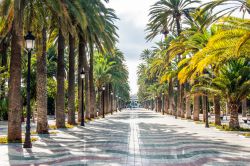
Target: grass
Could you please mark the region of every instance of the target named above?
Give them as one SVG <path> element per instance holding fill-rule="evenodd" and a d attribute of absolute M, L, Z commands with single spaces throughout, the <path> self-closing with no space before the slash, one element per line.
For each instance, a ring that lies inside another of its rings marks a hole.
<path fill-rule="evenodd" d="M 197 124 L 204 124 L 204 122 L 202 121 L 193 121 Z"/>
<path fill-rule="evenodd" d="M 0 139 L 0 144 L 4 144 L 13 143 L 21 143 L 22 142 L 23 144 L 24 140 L 23 138 L 21 142 L 20 141 L 16 141 L 8 142 L 8 137 L 6 136 L 1 136 Z M 31 142 L 34 142 L 38 140 L 39 139 L 35 137 L 31 137 Z"/>
<path fill-rule="evenodd" d="M 243 133 L 242 135 L 246 137 L 250 137 L 250 133 Z"/>
<path fill-rule="evenodd" d="M 214 126 L 218 129 L 224 131 L 239 131 L 246 132 L 250 132 L 250 129 L 246 128 L 243 128 L 241 127 L 237 129 L 233 128 L 231 128 L 227 125 L 222 125 L 220 126 Z"/>
<path fill-rule="evenodd" d="M 234 131 L 245 132 L 249 132 L 247 133 L 239 133 L 242 135 L 246 137 L 250 137 L 250 130 L 249 128 L 245 128 L 241 127 L 238 129 L 231 128 L 227 125 L 223 124 L 225 125 L 217 125 L 213 122 L 209 122 L 209 126 L 211 127 L 215 127 L 215 128 L 220 130 L 223 131 Z M 204 124 L 204 122 L 202 121 L 197 121 L 194 123 L 199 124 Z"/>
<path fill-rule="evenodd" d="M 52 134 L 54 135 L 60 132 L 54 131 L 49 131 L 48 135 L 49 133 L 51 135 Z M 36 135 L 39 134 L 35 131 L 31 131 L 31 135 Z"/>
<path fill-rule="evenodd" d="M 65 124 L 65 128 L 70 129 L 74 128 L 74 126 L 67 123 Z M 52 130 L 56 130 L 57 129 L 56 125 L 49 125 L 49 129 Z"/>
<path fill-rule="evenodd" d="M 245 128 L 241 127 L 237 129 L 231 128 L 227 125 L 223 124 L 224 125 L 217 125 L 213 122 L 211 122 L 210 121 L 209 126 L 214 127 L 217 129 L 221 130 L 222 131 L 237 131 L 246 132 L 250 132 L 250 129 L 249 128 Z"/>
<path fill-rule="evenodd" d="M 93 119 L 95 118 L 90 118 L 92 119 L 85 119 L 86 124 L 87 123 L 95 120 Z"/>

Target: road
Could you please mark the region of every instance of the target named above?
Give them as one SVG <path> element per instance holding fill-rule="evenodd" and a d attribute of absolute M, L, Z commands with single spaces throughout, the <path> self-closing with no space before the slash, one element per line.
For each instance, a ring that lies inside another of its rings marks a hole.
<path fill-rule="evenodd" d="M 67 129 L 59 130 L 58 134 L 47 136 L 40 136 L 38 141 L 33 144 L 33 148 L 27 150 L 22 148 L 21 144 L 0 145 L 0 166 L 11 165 L 17 166 L 32 165 L 56 165 L 60 166 L 65 165 L 98 165 L 102 166 L 107 165 L 151 166 L 155 165 L 160 166 L 183 166 L 214 165 L 218 166 L 223 165 L 228 165 L 232 166 L 237 165 L 250 165 L 250 138 L 241 137 L 235 133 L 230 133 L 216 130 L 215 128 L 210 128 L 206 129 L 203 125 L 196 124 L 192 121 L 177 119 L 167 115 L 161 115 L 152 111 L 139 109 L 127 110 L 107 116 L 105 119 L 98 119 L 89 123 L 84 127 L 76 127 L 72 129 Z"/>

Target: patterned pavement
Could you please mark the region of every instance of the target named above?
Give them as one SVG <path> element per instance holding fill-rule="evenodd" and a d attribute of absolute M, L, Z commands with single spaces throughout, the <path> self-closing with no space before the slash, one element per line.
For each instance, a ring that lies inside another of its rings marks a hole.
<path fill-rule="evenodd" d="M 241 137 L 234 133 L 223 132 L 212 128 L 207 129 L 202 126 L 186 120 L 177 120 L 170 116 L 165 116 L 146 110 L 138 109 L 136 110 L 128 110 L 107 116 L 106 119 L 100 119 L 89 123 L 84 127 L 76 127 L 72 129 L 66 129 L 60 130 L 58 134 L 47 136 L 40 136 L 38 141 L 33 144 L 33 148 L 27 150 L 22 148 L 22 145 L 17 144 L 5 145 L 0 145 L 0 166 L 11 165 L 15 166 L 42 165 L 53 165 L 57 166 L 68 165 L 98 165 L 102 166 L 111 165 L 117 166 L 122 165 L 151 166 L 155 165 L 160 166 L 197 166 L 201 165 L 230 166 L 246 166 L 250 165 L 250 138 Z"/>

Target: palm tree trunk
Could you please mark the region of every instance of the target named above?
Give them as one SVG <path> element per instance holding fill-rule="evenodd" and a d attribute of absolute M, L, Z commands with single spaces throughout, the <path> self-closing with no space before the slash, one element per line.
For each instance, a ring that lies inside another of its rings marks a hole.
<path fill-rule="evenodd" d="M 43 28 L 42 32 L 42 36 L 37 39 L 37 46 L 38 50 L 37 61 L 37 82 L 36 86 L 37 100 L 37 133 L 42 134 L 46 134 L 48 133 L 48 129 L 47 110 L 47 72 L 46 53 L 46 44 L 47 40 L 46 33 L 46 28 Z"/>
<path fill-rule="evenodd" d="M 59 28 L 58 46 L 58 50 L 57 69 L 57 87 L 56 106 L 56 124 L 57 128 L 65 128 L 65 96 L 64 81 L 65 77 L 64 64 L 64 56 L 65 40 L 63 36 L 61 28 L 60 30 Z"/>
<path fill-rule="evenodd" d="M 215 125 L 221 125 L 220 110 L 220 97 L 218 96 L 214 96 L 213 100 L 214 104 L 214 108 L 215 118 Z"/>
<path fill-rule="evenodd" d="M 22 107 L 21 100 L 21 64 L 22 60 L 21 56 L 23 39 L 23 24 L 24 0 L 18 0 L 14 1 L 14 17 L 12 25 L 12 31 L 11 50 L 10 71 L 9 85 L 8 100 L 9 101 L 8 106 L 8 141 L 16 141 L 21 142 L 22 139 L 21 122 Z"/>
<path fill-rule="evenodd" d="M 156 97 L 154 103 L 155 101 L 155 111 L 158 112 L 158 106 L 157 99 Z"/>
<path fill-rule="evenodd" d="M 240 102 L 229 101 L 231 102 L 229 102 L 230 116 L 229 127 L 233 129 L 238 129 L 240 128 L 238 116 L 238 112 L 240 107 Z"/>
<path fill-rule="evenodd" d="M 101 92 L 98 88 L 97 97 L 97 105 L 98 109 L 97 107 L 98 113 L 97 117 L 98 116 L 101 114 L 102 110 L 102 105 L 101 101 L 103 101 L 101 99 L 102 95 L 101 97 Z"/>
<path fill-rule="evenodd" d="M 207 104 L 207 98 L 204 94 L 202 97 L 202 104 L 203 118 L 203 122 L 207 121 L 206 120 L 206 116 Z"/>
<path fill-rule="evenodd" d="M 84 86 L 85 90 L 85 118 L 90 119 L 90 95 L 89 80 L 89 74 L 88 70 L 89 71 L 88 69 L 86 73 L 85 76 L 85 88 Z"/>
<path fill-rule="evenodd" d="M 188 94 L 186 97 L 186 119 L 191 119 L 191 106 L 190 108 L 191 104 L 190 97 Z"/>
<path fill-rule="evenodd" d="M 198 94 L 194 94 L 194 104 L 193 119 L 195 121 L 199 121 L 199 117 L 200 107 L 200 96 Z"/>
<path fill-rule="evenodd" d="M 89 81 L 90 97 L 90 118 L 94 118 L 96 115 L 96 96 L 95 92 L 94 79 L 93 68 L 94 56 L 93 49 L 91 46 L 90 50 L 91 48 L 90 59 L 90 64 L 89 77 Z"/>
<path fill-rule="evenodd" d="M 82 112 L 81 114 L 82 106 L 81 102 L 82 100 L 82 83 L 81 79 L 80 74 L 83 68 L 84 55 L 82 55 L 86 53 L 85 51 L 86 43 L 84 39 L 82 34 L 79 34 L 79 39 L 78 52 L 79 50 L 78 55 L 78 117 L 77 121 L 80 122 L 81 122 Z"/>
<path fill-rule="evenodd" d="M 162 101 L 160 97 L 157 97 L 157 108 L 158 112 L 161 112 L 162 106 Z"/>
<path fill-rule="evenodd" d="M 89 79 L 89 73 L 90 69 L 88 64 L 86 48 L 87 44 L 85 38 L 84 40 L 83 36 L 81 37 L 82 43 L 83 48 L 82 49 L 83 67 L 86 73 L 85 76 L 85 88 L 84 86 L 85 90 L 85 114 L 86 116 L 84 117 L 89 119 L 90 117 L 90 89 L 89 82 L 90 84 Z"/>
<path fill-rule="evenodd" d="M 164 107 L 164 111 L 168 114 L 169 114 L 169 110 L 168 112 L 169 108 L 169 95 L 165 95 Z"/>
<path fill-rule="evenodd" d="M 72 125 L 74 125 L 76 124 L 75 117 L 75 37 L 70 34 L 69 35 L 69 66 L 68 83 L 68 123 Z"/>
<path fill-rule="evenodd" d="M 247 111 L 247 99 L 244 99 L 242 102 L 242 117 L 246 117 Z"/>
<path fill-rule="evenodd" d="M 170 80 L 169 81 L 169 86 L 168 90 L 169 98 L 169 112 L 170 114 L 175 115 L 174 109 L 175 107 L 175 105 L 173 93 L 173 83 L 172 79 Z"/>
<path fill-rule="evenodd" d="M 109 101 L 110 103 L 109 98 L 109 85 L 106 85 L 106 89 L 104 94 L 106 95 L 104 95 L 105 97 L 104 101 L 105 99 L 105 104 L 104 102 L 105 106 L 105 112 L 106 114 L 109 113 Z"/>
<path fill-rule="evenodd" d="M 185 84 L 182 84 L 181 87 L 181 95 L 180 104 L 181 114 L 181 118 L 185 118 L 185 108 L 184 110 L 185 106 L 184 99 L 185 99 L 184 95 L 185 89 Z"/>

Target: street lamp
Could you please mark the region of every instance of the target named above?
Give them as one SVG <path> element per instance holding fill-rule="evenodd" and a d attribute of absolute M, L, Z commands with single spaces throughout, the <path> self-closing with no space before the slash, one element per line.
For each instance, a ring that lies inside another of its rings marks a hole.
<path fill-rule="evenodd" d="M 111 93 L 111 116 L 113 113 L 113 97 L 114 93 L 112 91 Z"/>
<path fill-rule="evenodd" d="M 164 93 L 162 93 L 162 113 L 164 116 Z"/>
<path fill-rule="evenodd" d="M 82 95 L 81 93 L 82 99 L 82 103 L 81 101 L 82 106 L 81 111 L 81 126 L 85 126 L 84 110 L 84 86 L 85 72 L 83 68 L 80 74 L 80 75 L 82 82 L 82 93 L 81 91 Z"/>
<path fill-rule="evenodd" d="M 105 118 L 105 106 L 104 93 L 106 88 L 104 87 L 106 86 L 102 86 L 102 92 L 103 106 L 103 118 Z"/>
<path fill-rule="evenodd" d="M 31 59 L 31 53 L 34 48 L 35 42 L 35 37 L 33 36 L 31 31 L 29 31 L 27 35 L 24 37 L 26 44 L 26 48 L 28 52 L 28 67 L 27 84 L 27 115 L 26 126 L 25 141 L 23 147 L 26 148 L 32 148 L 32 145 L 30 135 L 30 121 L 31 115 L 30 98 L 30 77 Z"/>

